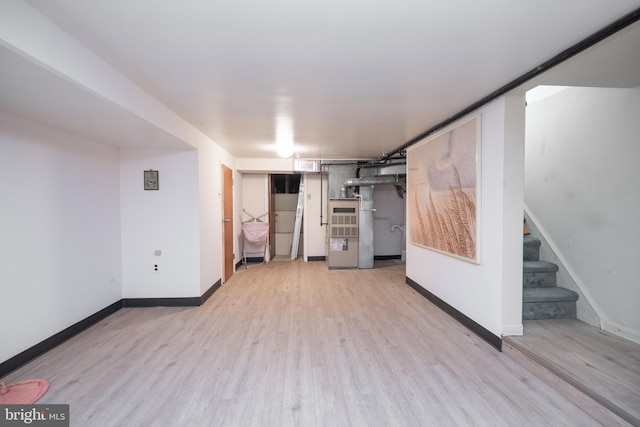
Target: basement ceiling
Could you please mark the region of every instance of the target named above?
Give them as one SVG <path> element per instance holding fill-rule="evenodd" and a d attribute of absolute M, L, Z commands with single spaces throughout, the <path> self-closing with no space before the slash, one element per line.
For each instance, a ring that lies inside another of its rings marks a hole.
<path fill-rule="evenodd" d="M 590 0 L 515 2 L 506 0 L 431 2 L 405 0 L 372 2 L 361 0 L 342 1 L 258 0 L 160 2 L 149 0 L 29 0 L 28 3 L 235 157 L 275 157 L 274 143 L 278 118 L 287 117 L 292 124 L 296 155 L 307 158 L 374 158 L 387 153 L 639 7 L 639 0 Z M 1 48 L 0 108 L 43 121 L 119 147 L 185 147 L 173 136 L 6 48 Z M 640 31 L 637 23 L 603 43 L 530 83 L 635 87 L 640 84 Z M 66 107 L 48 115 L 61 101 Z M 112 125 L 95 127 L 104 120 Z"/>

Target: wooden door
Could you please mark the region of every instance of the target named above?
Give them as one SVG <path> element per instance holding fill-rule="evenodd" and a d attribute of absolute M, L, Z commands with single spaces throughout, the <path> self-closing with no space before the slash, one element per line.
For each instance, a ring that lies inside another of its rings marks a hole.
<path fill-rule="evenodd" d="M 231 169 L 222 164 L 222 190 L 223 228 L 223 246 L 222 250 L 224 258 L 223 269 L 223 282 L 227 281 L 233 273 L 234 268 L 233 235 L 233 174 Z"/>

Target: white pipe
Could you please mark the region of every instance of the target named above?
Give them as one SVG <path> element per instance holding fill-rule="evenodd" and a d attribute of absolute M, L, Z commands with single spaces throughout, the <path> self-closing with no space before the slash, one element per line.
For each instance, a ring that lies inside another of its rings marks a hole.
<path fill-rule="evenodd" d="M 391 218 L 385 217 L 374 217 L 374 220 L 377 220 L 388 221 L 389 225 L 389 231 L 393 233 L 396 229 L 399 230 L 404 230 L 404 224 L 395 224 L 397 225 L 392 224 Z"/>

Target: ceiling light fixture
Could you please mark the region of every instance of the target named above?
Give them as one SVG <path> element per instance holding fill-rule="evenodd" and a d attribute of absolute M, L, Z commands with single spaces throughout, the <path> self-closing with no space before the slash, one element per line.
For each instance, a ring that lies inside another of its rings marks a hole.
<path fill-rule="evenodd" d="M 294 153 L 294 138 L 292 118 L 290 114 L 290 108 L 291 100 L 286 97 L 281 97 L 277 100 L 276 131 L 276 143 L 275 141 L 277 155 L 284 158 L 291 157 Z"/>
<path fill-rule="evenodd" d="M 278 156 L 284 158 L 288 158 L 292 156 L 294 151 L 292 147 L 276 146 L 276 152 Z"/>
<path fill-rule="evenodd" d="M 291 157 L 294 152 L 293 135 L 289 134 L 286 136 L 282 136 L 279 131 L 276 140 L 276 151 L 277 155 L 284 158 Z"/>

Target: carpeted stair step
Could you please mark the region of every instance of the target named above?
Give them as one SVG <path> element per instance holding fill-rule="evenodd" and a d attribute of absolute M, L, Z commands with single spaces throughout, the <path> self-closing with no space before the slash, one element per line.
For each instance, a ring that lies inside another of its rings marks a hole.
<path fill-rule="evenodd" d="M 568 289 L 560 287 L 553 287 L 549 288 L 527 288 L 523 289 L 523 320 L 577 318 L 576 302 L 578 298 L 578 294 Z"/>
<path fill-rule="evenodd" d="M 529 235 L 524 236 L 524 240 L 523 261 L 538 261 L 539 257 L 541 242 L 538 238 L 533 237 Z"/>
<path fill-rule="evenodd" d="M 523 285 L 525 288 L 540 287 L 556 287 L 556 274 L 559 269 L 556 264 L 545 261 L 523 261 Z"/>

